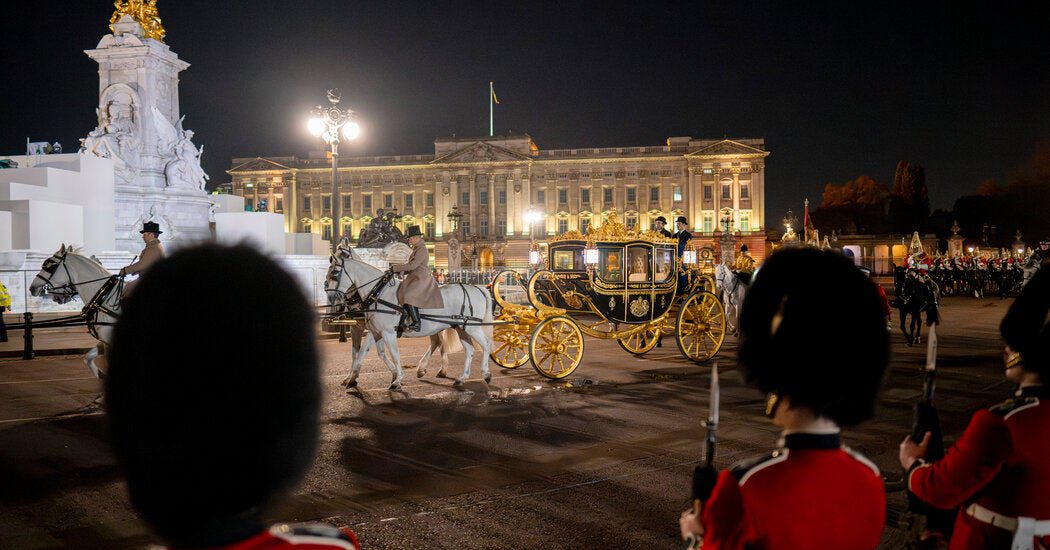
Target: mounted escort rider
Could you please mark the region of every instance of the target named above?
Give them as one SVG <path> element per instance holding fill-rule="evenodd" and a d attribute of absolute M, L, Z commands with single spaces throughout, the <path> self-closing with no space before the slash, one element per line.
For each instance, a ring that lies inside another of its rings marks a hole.
<path fill-rule="evenodd" d="M 405 314 L 410 319 L 410 323 L 406 330 L 411 331 L 419 331 L 421 324 L 419 313 L 419 309 L 439 309 L 445 306 L 437 283 L 428 266 L 429 262 L 429 254 L 424 242 L 422 234 L 418 225 L 409 226 L 406 234 L 409 244 L 412 248 L 412 252 L 407 263 L 390 266 L 390 271 L 394 273 L 406 273 L 405 278 L 398 288 L 398 300 L 403 306 L 405 310 L 401 324 L 403 328 Z"/>
<path fill-rule="evenodd" d="M 740 254 L 734 260 L 731 269 L 740 281 L 742 283 L 746 285 L 750 284 L 752 276 L 756 267 L 756 261 L 749 253 L 749 249 L 746 244 L 742 244 L 740 248 Z"/>
<path fill-rule="evenodd" d="M 144 222 L 141 232 L 142 238 L 145 245 L 137 261 L 121 269 L 119 273 L 121 277 L 133 274 L 141 275 L 147 271 L 153 264 L 165 257 L 165 253 L 158 236 L 163 233 L 157 222 Z M 124 295 L 128 294 L 132 289 L 135 283 L 128 283 L 124 289 Z"/>

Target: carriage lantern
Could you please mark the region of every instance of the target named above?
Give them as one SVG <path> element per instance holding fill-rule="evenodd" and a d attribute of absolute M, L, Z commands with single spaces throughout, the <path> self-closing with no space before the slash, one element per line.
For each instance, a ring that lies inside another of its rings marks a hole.
<path fill-rule="evenodd" d="M 537 242 L 534 240 L 532 243 L 529 253 L 529 262 L 531 266 L 536 267 L 540 266 L 542 263 L 542 256 Z"/>
<path fill-rule="evenodd" d="M 599 251 L 592 237 L 588 242 L 584 250 L 584 262 L 588 269 L 593 269 L 599 262 Z"/>
<path fill-rule="evenodd" d="M 691 241 L 687 246 L 683 252 L 682 259 L 682 263 L 686 265 L 695 266 L 698 262 L 698 253 L 695 247 Z"/>

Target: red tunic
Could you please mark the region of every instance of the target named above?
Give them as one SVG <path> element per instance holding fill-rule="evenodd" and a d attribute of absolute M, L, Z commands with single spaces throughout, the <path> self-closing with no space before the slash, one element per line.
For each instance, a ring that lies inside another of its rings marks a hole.
<path fill-rule="evenodd" d="M 272 550 L 285 549 L 308 550 L 360 550 L 360 545 L 354 533 L 348 529 L 341 529 L 325 524 L 311 523 L 309 524 L 283 524 L 275 525 L 269 529 L 252 537 L 234 544 L 221 547 L 227 550 Z"/>
<path fill-rule="evenodd" d="M 882 481 L 876 466 L 862 456 L 841 445 L 839 433 L 817 433 L 796 432 L 785 434 L 782 447 L 759 459 L 742 464 L 721 473 L 711 496 L 702 508 L 702 522 L 705 529 L 703 549 L 794 549 L 847 550 L 872 549 L 878 546 L 885 521 L 886 500 Z"/>
<path fill-rule="evenodd" d="M 975 503 L 988 510 L 1010 518 L 1029 517 L 1039 521 L 1050 520 L 1050 406 L 1050 389 L 1043 387 L 1026 387 L 1015 397 L 987 410 L 978 411 L 960 438 L 942 460 L 931 463 L 917 461 L 909 474 L 908 489 L 920 499 L 935 507 L 946 509 L 961 508 L 956 520 L 950 549 L 1009 548 L 1014 533 L 978 520 L 967 513 L 968 505 Z M 1050 537 L 1042 537 L 1041 544 L 1050 549 Z"/>

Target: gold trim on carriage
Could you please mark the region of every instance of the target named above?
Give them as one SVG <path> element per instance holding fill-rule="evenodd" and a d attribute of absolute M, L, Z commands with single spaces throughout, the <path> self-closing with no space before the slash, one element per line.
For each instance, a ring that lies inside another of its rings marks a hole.
<path fill-rule="evenodd" d="M 579 366 L 584 354 L 584 335 L 604 339 L 615 339 L 624 350 L 640 356 L 655 348 L 664 336 L 673 336 L 683 356 L 697 363 L 707 361 L 719 351 L 725 337 L 726 320 L 722 304 L 714 293 L 714 280 L 695 250 L 687 249 L 682 259 L 678 256 L 678 241 L 655 232 L 630 230 L 621 224 L 614 210 L 606 214 L 604 223 L 586 232 L 570 231 L 549 239 L 546 266 L 527 279 L 511 271 L 502 272 L 492 281 L 493 296 L 502 309 L 494 328 L 494 350 L 490 357 L 503 368 L 516 368 L 530 361 L 541 375 L 554 379 L 566 377 Z M 501 293 L 501 286 L 512 282 L 527 288 L 528 305 L 509 303 Z"/>

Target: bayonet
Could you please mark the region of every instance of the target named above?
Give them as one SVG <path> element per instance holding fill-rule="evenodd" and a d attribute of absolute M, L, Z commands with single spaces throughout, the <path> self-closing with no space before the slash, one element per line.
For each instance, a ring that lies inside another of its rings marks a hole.
<path fill-rule="evenodd" d="M 720 402 L 720 392 L 718 368 L 718 364 L 714 363 L 712 370 L 709 394 L 709 411 L 707 420 L 703 423 L 706 429 L 706 445 L 704 461 L 703 465 L 698 465 L 693 471 L 692 490 L 693 511 L 699 517 L 701 510 L 701 503 L 708 499 L 717 481 L 717 472 L 714 467 L 713 463 L 716 447 L 716 434 L 719 422 Z M 687 541 L 686 550 L 693 550 L 698 547 L 700 539 L 696 538 Z"/>

